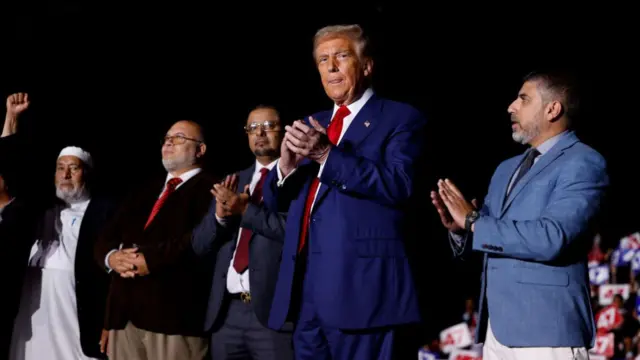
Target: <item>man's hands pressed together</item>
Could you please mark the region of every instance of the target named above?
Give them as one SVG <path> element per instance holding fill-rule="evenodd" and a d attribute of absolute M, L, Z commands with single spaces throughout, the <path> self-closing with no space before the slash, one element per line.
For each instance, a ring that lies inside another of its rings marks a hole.
<path fill-rule="evenodd" d="M 466 200 L 458 188 L 448 179 L 438 181 L 438 191 L 431 191 L 432 203 L 436 208 L 443 224 L 448 230 L 455 233 L 459 233 L 463 231 L 465 226 L 466 216 L 472 211 L 477 209 L 477 203 L 475 199 L 470 203 Z M 472 225 L 472 232 L 474 228 Z"/>
<path fill-rule="evenodd" d="M 215 184 L 211 192 L 216 197 L 216 215 L 220 218 L 225 218 L 231 216 L 244 214 L 248 206 L 250 198 L 249 191 L 249 185 L 246 185 L 242 194 L 237 194 L 238 178 L 236 174 L 234 174 L 226 177 L 224 181 L 219 184 Z"/>
<path fill-rule="evenodd" d="M 124 278 L 132 278 L 136 276 L 144 276 L 149 274 L 149 273 L 144 254 L 141 253 L 137 247 L 118 250 L 111 254 L 108 259 L 109 267 L 118 273 Z"/>
<path fill-rule="evenodd" d="M 285 126 L 286 131 L 283 143 L 289 151 L 299 156 L 297 159 L 301 159 L 302 157 L 306 157 L 321 164 L 323 164 L 327 157 L 332 145 L 327 136 L 327 131 L 314 118 L 310 117 L 309 120 L 312 126 L 311 127 L 298 120 L 294 122 L 292 126 Z"/>

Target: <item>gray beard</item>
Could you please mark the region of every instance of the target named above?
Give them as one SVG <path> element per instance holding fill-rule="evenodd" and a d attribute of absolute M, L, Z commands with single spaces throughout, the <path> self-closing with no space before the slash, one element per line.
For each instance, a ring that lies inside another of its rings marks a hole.
<path fill-rule="evenodd" d="M 525 145 L 531 142 L 535 138 L 540 135 L 541 131 L 540 128 L 539 123 L 534 123 L 531 128 L 526 129 L 522 127 L 522 130 L 518 132 L 512 132 L 512 136 L 513 140 L 521 144 Z"/>
<path fill-rule="evenodd" d="M 90 195 L 88 189 L 87 190 L 84 184 L 81 187 L 70 190 L 65 190 L 60 188 L 56 186 L 56 196 L 60 199 L 69 204 L 72 204 L 84 201 L 89 199 Z"/>
<path fill-rule="evenodd" d="M 164 167 L 167 172 L 173 172 L 177 171 L 181 169 L 187 168 L 195 164 L 195 158 L 191 159 L 162 159 L 162 162 Z"/>

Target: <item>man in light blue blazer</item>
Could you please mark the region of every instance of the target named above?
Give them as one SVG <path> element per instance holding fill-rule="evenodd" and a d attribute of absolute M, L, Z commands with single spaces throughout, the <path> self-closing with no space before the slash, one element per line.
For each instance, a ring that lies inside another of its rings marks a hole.
<path fill-rule="evenodd" d="M 590 304 L 587 255 L 609 181 L 604 158 L 598 152 L 581 142 L 570 128 L 578 104 L 572 83 L 566 75 L 549 72 L 531 73 L 526 77 L 517 97 L 509 107 L 514 141 L 531 146 L 525 153 L 505 161 L 499 165 L 492 178 L 485 200 L 480 209 L 476 210 L 475 201 L 468 202 L 457 187 L 448 179 L 438 181 L 438 192 L 432 192 L 431 197 L 444 225 L 450 232 L 450 239 L 455 256 L 463 256 L 473 250 L 484 253 L 480 308 L 480 320 L 477 336 L 478 342 L 484 342 L 483 359 L 588 359 L 587 350 L 593 346 L 595 333 L 594 318 Z"/>

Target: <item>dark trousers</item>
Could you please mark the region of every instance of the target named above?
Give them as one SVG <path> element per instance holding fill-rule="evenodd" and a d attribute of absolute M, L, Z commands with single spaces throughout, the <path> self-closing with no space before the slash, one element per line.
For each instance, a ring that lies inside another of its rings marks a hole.
<path fill-rule="evenodd" d="M 224 321 L 218 329 L 212 333 L 210 347 L 212 360 L 293 360 L 292 333 L 278 332 L 267 328 L 260 323 L 250 303 L 246 303 L 237 299 L 231 299 L 228 303 Z"/>
<path fill-rule="evenodd" d="M 296 269 L 296 272 L 303 271 L 301 289 L 301 296 L 295 300 L 299 303 L 299 312 L 293 337 L 295 356 L 295 360 L 388 360 L 393 358 L 394 328 L 385 328 L 358 330 L 344 330 L 331 327 L 324 324 L 318 315 L 312 294 L 314 276 L 323 276 L 322 269 L 314 269 L 313 255 L 306 253 L 300 260 L 305 264 Z"/>

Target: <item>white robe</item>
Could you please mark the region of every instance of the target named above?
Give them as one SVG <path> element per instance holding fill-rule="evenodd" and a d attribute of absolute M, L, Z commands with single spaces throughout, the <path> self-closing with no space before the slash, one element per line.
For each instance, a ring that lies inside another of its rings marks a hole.
<path fill-rule="evenodd" d="M 41 241 L 36 241 L 32 248 L 21 297 L 20 308 L 14 326 L 10 356 L 10 360 L 80 360 L 93 359 L 84 355 L 81 348 L 76 302 L 74 265 L 79 232 L 83 217 L 90 200 L 73 204 L 62 210 L 60 215 L 61 225 L 61 238 L 51 244 L 45 250 Z"/>

